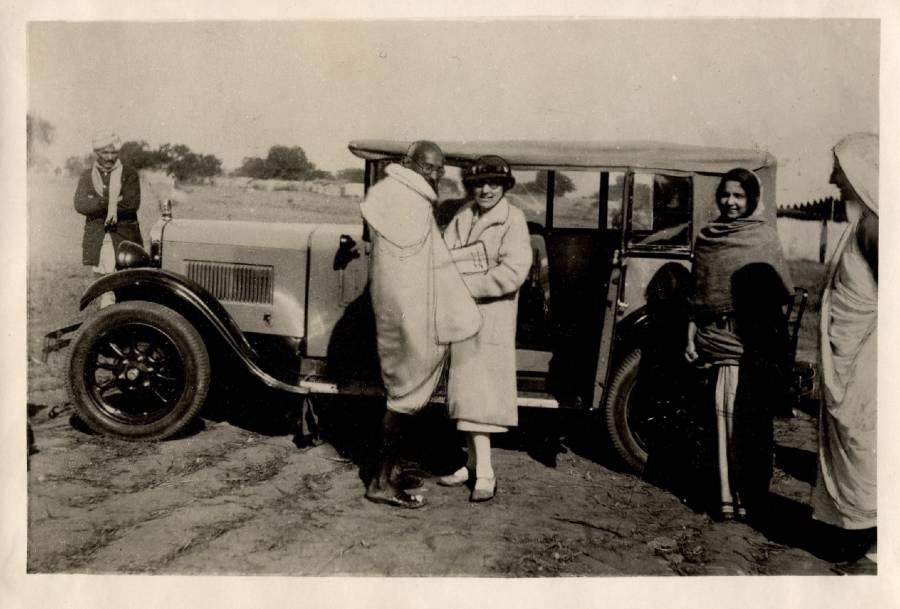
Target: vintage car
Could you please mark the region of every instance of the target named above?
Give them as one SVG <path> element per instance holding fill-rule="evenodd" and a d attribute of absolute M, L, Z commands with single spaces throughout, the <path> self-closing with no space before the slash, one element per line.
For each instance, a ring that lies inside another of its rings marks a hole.
<path fill-rule="evenodd" d="M 524 211 L 529 222 L 534 255 L 532 271 L 520 294 L 517 343 L 519 400 L 521 407 L 572 408 L 594 413 L 599 422 L 598 440 L 608 439 L 627 465 L 639 471 L 645 466 L 649 439 L 665 431 L 665 423 L 685 394 L 689 373 L 682 357 L 686 323 L 686 298 L 693 239 L 699 228 L 717 215 L 713 197 L 721 174 L 737 166 L 754 170 L 762 181 L 767 220 L 775 223 L 776 160 L 767 152 L 654 143 L 502 142 L 438 142 L 446 154 L 447 172 L 440 185 L 439 221 L 446 220 L 462 197 L 461 169 L 482 154 L 500 154 L 512 165 L 517 184 L 506 196 Z M 82 310 L 106 291 L 114 291 L 117 303 L 89 315 L 72 341 L 67 388 L 80 416 L 95 431 L 125 439 L 158 440 L 177 433 L 198 413 L 216 376 L 212 355 L 228 355 L 264 385 L 307 396 L 319 394 L 372 395 L 382 393 L 367 286 L 369 254 L 362 221 L 349 224 L 271 223 L 173 218 L 168 208 L 150 232 L 149 253 L 127 241 L 117 251 L 118 271 L 95 282 L 81 298 Z M 368 140 L 351 142 L 350 151 L 365 161 L 365 186 L 373 185 L 407 148 L 407 141 Z M 72 326 L 47 335 L 47 351 L 65 344 Z M 795 348 L 802 302 L 791 315 Z"/>

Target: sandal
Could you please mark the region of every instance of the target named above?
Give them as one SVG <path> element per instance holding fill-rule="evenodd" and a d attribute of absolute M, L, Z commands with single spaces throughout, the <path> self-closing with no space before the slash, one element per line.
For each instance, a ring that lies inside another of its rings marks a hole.
<path fill-rule="evenodd" d="M 412 495 L 402 490 L 397 490 L 394 495 L 380 495 L 367 493 L 365 496 L 366 499 L 374 503 L 382 504 L 400 508 L 411 509 L 418 509 L 428 504 L 422 495 Z"/>
<path fill-rule="evenodd" d="M 391 481 L 393 485 L 402 490 L 411 490 L 420 488 L 425 484 L 422 478 L 408 471 L 401 470 L 393 477 Z"/>
<path fill-rule="evenodd" d="M 472 492 L 470 497 L 470 501 L 475 502 L 483 502 L 493 499 L 496 493 L 497 485 L 496 478 L 492 477 L 493 478 L 477 478 Z"/>
<path fill-rule="evenodd" d="M 467 483 L 471 478 L 474 471 L 465 467 L 463 467 L 453 473 L 448 475 L 442 476 L 438 479 L 437 484 L 441 486 L 450 487 L 461 486 Z"/>

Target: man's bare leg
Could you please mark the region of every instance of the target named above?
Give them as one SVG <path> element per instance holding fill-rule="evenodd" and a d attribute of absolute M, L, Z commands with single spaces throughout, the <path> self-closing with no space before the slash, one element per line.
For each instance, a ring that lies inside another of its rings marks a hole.
<path fill-rule="evenodd" d="M 401 415 L 387 410 L 383 418 L 382 429 L 382 443 L 378 468 L 366 489 L 365 497 L 371 501 L 397 507 L 412 508 L 421 507 L 426 504 L 423 497 L 416 495 L 411 495 L 399 487 L 395 482 L 399 450 L 403 426 L 406 422 L 404 418 L 409 415 Z"/>

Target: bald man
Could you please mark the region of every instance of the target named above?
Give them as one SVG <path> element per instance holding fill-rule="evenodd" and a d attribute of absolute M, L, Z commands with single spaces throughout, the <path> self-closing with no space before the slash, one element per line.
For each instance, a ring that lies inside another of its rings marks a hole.
<path fill-rule="evenodd" d="M 387 398 L 387 408 L 383 421 L 383 439 L 378 470 L 367 486 L 366 497 L 373 502 L 406 508 L 416 508 L 424 505 L 424 498 L 405 492 L 419 481 L 403 480 L 398 467 L 398 447 L 406 421 L 429 402 L 444 369 L 449 344 L 474 336 L 480 327 L 481 317 L 446 248 L 434 218 L 438 182 L 444 173 L 442 150 L 433 142 L 419 141 L 412 144 L 399 164 L 390 164 L 386 169 L 386 177 L 370 189 L 360 208 L 372 243 L 370 271 L 370 291 L 376 324 L 377 346 Z"/>

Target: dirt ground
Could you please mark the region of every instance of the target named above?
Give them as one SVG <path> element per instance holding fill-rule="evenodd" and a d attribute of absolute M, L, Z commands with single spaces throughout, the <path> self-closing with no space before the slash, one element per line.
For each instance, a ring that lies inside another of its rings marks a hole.
<path fill-rule="evenodd" d="M 422 492 L 430 504 L 416 511 L 390 509 L 364 501 L 358 453 L 370 454 L 377 427 L 377 407 L 370 403 L 333 403 L 320 405 L 320 416 L 349 417 L 360 427 L 343 438 L 367 449 L 338 451 L 332 442 L 300 450 L 288 430 L 285 402 L 243 404 L 250 408 L 272 408 L 273 416 L 233 422 L 208 419 L 183 437 L 160 443 L 126 443 L 91 435 L 77 422 L 58 388 L 35 393 L 29 410 L 39 452 L 31 456 L 28 478 L 28 571 L 41 573 L 274 574 L 303 575 L 474 575 L 487 576 L 721 574 L 822 574 L 841 570 L 802 547 L 811 540 L 800 531 L 808 517 L 805 505 L 814 466 L 810 443 L 814 421 L 804 414 L 778 422 L 778 469 L 772 491 L 779 520 L 763 526 L 715 522 L 664 489 L 617 469 L 612 459 L 598 458 L 578 445 L 583 439 L 564 440 L 557 456 L 536 435 L 556 413 L 538 413 L 494 452 L 500 492 L 492 503 L 470 504 L 465 489 L 437 487 L 430 479 Z M 420 431 L 432 438 L 441 421 L 437 414 L 426 414 Z"/>
<path fill-rule="evenodd" d="M 612 457 L 597 449 L 599 433 L 588 417 L 556 412 L 523 412 L 522 427 L 504 438 L 494 452 L 499 485 L 498 497 L 486 504 L 469 504 L 466 489 L 438 487 L 430 478 L 422 492 L 430 503 L 421 510 L 396 510 L 364 501 L 361 474 L 370 462 L 377 437 L 378 405 L 365 401 L 335 400 L 315 403 L 326 442 L 314 447 L 298 448 L 291 428 L 300 403 L 256 388 L 214 395 L 203 419 L 183 436 L 160 443 L 125 443 L 90 434 L 75 416 L 63 387 L 67 351 L 54 354 L 46 365 L 39 360 L 41 336 L 74 316 L 78 296 L 91 279 L 78 262 L 79 221 L 53 211 L 70 202 L 70 181 L 49 179 L 30 187 L 30 215 L 28 420 L 34 432 L 37 452 L 31 455 L 28 476 L 28 532 L 27 565 L 28 573 L 66 573 L 552 576 L 655 575 L 824 574 L 845 572 L 814 546 L 816 534 L 809 526 L 808 495 L 815 472 L 815 419 L 803 412 L 776 421 L 776 472 L 771 495 L 772 518 L 752 524 L 713 522 L 702 510 L 658 481 L 652 482 L 623 471 Z M 408 451 L 411 465 L 427 476 L 438 473 L 459 454 L 454 435 L 437 409 L 422 416 Z"/>

